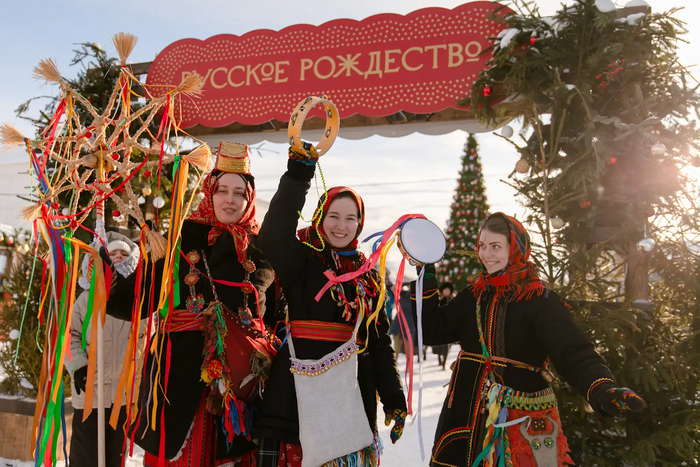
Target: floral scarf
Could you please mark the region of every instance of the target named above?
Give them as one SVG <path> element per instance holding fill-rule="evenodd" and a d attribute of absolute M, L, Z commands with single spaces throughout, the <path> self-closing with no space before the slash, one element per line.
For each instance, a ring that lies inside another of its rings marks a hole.
<path fill-rule="evenodd" d="M 251 176 L 240 175 L 246 183 L 246 191 L 245 196 L 248 204 L 240 220 L 235 224 L 224 224 L 218 221 L 215 215 L 212 198 L 218 184 L 218 180 L 223 173 L 214 169 L 205 179 L 203 183 L 203 190 L 204 196 L 197 209 L 187 220 L 212 226 L 208 236 L 208 245 L 213 245 L 218 237 L 226 230 L 233 237 L 239 262 L 243 265 L 247 260 L 247 251 L 250 241 L 249 234 L 257 235 L 260 227 L 255 217 L 255 205 L 256 193 L 253 180 Z"/>

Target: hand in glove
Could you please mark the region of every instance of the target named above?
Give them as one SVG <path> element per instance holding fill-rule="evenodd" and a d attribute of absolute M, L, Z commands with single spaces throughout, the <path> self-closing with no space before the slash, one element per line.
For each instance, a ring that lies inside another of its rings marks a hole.
<path fill-rule="evenodd" d="M 407 414 L 406 410 L 400 409 L 396 409 L 391 413 L 385 413 L 385 426 L 390 426 L 393 419 L 394 425 L 391 430 L 390 437 L 393 445 L 400 439 L 404 431 L 405 421 Z"/>
<path fill-rule="evenodd" d="M 106 267 L 111 268 L 113 267 L 113 264 L 108 252 L 107 251 L 103 245 L 99 249 L 99 254 L 104 263 Z"/>
<path fill-rule="evenodd" d="M 630 389 L 622 387 L 616 387 L 607 390 L 598 397 L 598 404 L 600 408 L 609 414 L 615 416 L 620 416 L 624 411 L 628 410 L 637 412 L 647 407 L 645 401 Z"/>
<path fill-rule="evenodd" d="M 77 395 L 82 393 L 80 392 L 85 392 L 86 388 L 87 378 L 87 374 L 88 370 L 86 365 L 75 370 L 73 376 L 73 380 Z"/>

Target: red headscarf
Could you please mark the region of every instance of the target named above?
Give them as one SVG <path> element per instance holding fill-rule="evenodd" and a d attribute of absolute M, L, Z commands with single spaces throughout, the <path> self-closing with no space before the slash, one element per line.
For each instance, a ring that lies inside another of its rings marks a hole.
<path fill-rule="evenodd" d="M 476 298 L 489 286 L 495 287 L 499 296 L 508 295 L 510 300 L 518 300 L 526 296 L 530 296 L 534 293 L 539 295 L 547 290 L 546 284 L 539 279 L 535 264 L 529 261 L 531 251 L 529 234 L 518 220 L 501 212 L 497 212 L 488 217 L 487 221 L 493 217 L 498 216 L 504 219 L 510 230 L 510 244 L 509 259 L 506 268 L 496 272 L 492 275 L 485 270 L 472 282 L 471 287 Z M 483 265 L 480 257 L 479 262 Z M 477 252 L 479 247 L 477 243 Z"/>
<path fill-rule="evenodd" d="M 202 188 L 204 195 L 197 209 L 188 219 L 195 222 L 213 226 L 208 235 L 208 245 L 213 245 L 216 240 L 224 231 L 228 231 L 233 237 L 239 262 L 244 263 L 247 259 L 247 251 L 250 241 L 249 234 L 257 235 L 260 227 L 255 217 L 255 205 L 256 193 L 253 182 L 249 180 L 244 176 L 238 173 L 244 180 L 246 184 L 245 196 L 248 204 L 240 220 L 234 224 L 223 224 L 217 219 L 214 211 L 212 197 L 215 191 L 222 172 L 214 170 L 205 178 Z"/>
<path fill-rule="evenodd" d="M 327 195 L 319 200 L 319 204 L 314 214 L 314 220 L 311 226 L 298 231 L 298 236 L 301 241 L 320 249 L 322 245 L 321 239 L 318 237 L 317 230 L 323 236 L 323 244 L 328 244 L 327 235 L 323 228 L 323 221 L 333 200 L 342 193 L 350 193 L 358 208 L 359 215 L 357 231 L 353 240 L 345 248 L 333 248 L 337 251 L 349 251 L 356 250 L 358 243 L 358 238 L 364 226 L 365 216 L 365 207 L 362 198 L 352 189 L 348 187 L 341 186 L 328 189 Z"/>

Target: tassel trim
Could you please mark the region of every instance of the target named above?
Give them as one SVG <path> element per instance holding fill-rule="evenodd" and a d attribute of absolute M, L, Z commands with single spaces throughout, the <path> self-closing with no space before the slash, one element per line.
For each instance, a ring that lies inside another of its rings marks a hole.
<path fill-rule="evenodd" d="M 321 467 L 377 467 L 379 464 L 379 460 L 383 450 L 383 445 L 381 439 L 377 436 L 376 436 L 373 444 L 370 446 L 354 453 L 336 459 L 322 465 Z"/>
<path fill-rule="evenodd" d="M 226 437 L 227 447 L 229 448 L 235 436 L 244 436 L 247 440 L 251 440 L 253 425 L 253 420 L 257 412 L 257 408 L 244 402 L 236 397 L 230 390 L 226 397 L 224 414 L 222 418 L 223 430 Z"/>

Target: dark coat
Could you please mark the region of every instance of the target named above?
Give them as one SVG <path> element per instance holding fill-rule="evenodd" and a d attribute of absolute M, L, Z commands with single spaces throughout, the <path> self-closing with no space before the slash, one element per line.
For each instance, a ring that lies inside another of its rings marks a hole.
<path fill-rule="evenodd" d="M 550 290 L 549 294 L 511 302 L 496 310 L 492 321 L 497 330 L 495 341 L 496 355 L 523 362 L 540 368 L 548 357 L 558 373 L 580 394 L 586 397 L 590 387 L 599 378 L 613 378 L 612 374 L 587 338 L 574 322 L 567 307 L 557 294 Z M 474 410 L 474 405 L 480 403 L 477 382 L 485 366 L 475 358 L 459 359 L 459 370 L 453 372 L 448 393 L 439 418 L 430 465 L 437 467 L 470 465 L 481 450 L 483 435 L 481 428 L 485 425 L 485 416 Z M 482 355 L 475 315 L 477 301 L 470 289 L 464 289 L 444 306 L 439 306 L 439 297 L 433 293 L 438 287 L 434 275 L 425 278 L 423 309 L 422 325 L 425 345 L 437 345 L 458 342 L 463 351 Z M 501 373 L 505 385 L 524 392 L 535 392 L 548 388 L 548 384 L 539 373 L 509 365 Z M 604 386 L 598 386 L 591 392 L 589 401 L 595 410 L 600 411 L 596 401 Z M 415 282 L 412 286 L 413 312 L 415 317 Z M 486 334 L 488 316 L 482 316 L 482 326 Z M 435 448 L 440 445 L 440 454 L 435 458 Z M 449 408 L 450 391 L 455 392 Z M 475 412 L 477 420 L 472 419 Z"/>
<path fill-rule="evenodd" d="M 323 274 L 328 268 L 316 252 L 299 241 L 296 236 L 298 213 L 303 207 L 315 168 L 290 160 L 288 171 L 281 179 L 278 191 L 272 199 L 258 238 L 260 246 L 274 268 L 287 300 L 290 321 L 299 320 L 314 320 L 347 324 L 342 315 L 343 311 L 327 291 L 317 303 L 314 297 L 328 281 Z M 371 325 L 367 349 L 358 356 L 358 380 L 369 424 L 376 434 L 376 393 L 380 396 L 385 412 L 406 408 L 406 401 L 402 390 L 388 331 L 389 324 L 386 314 L 383 309 L 379 317 L 377 326 Z M 275 358 L 257 421 L 256 436 L 292 443 L 299 444 L 298 412 L 293 376 L 291 372 L 288 346 L 284 345 Z M 295 348 L 298 359 L 318 359 L 338 348 L 342 343 L 299 339 L 295 339 Z M 367 339 L 367 330 L 363 322 L 358 335 L 363 340 Z M 347 298 L 353 301 L 354 295 Z"/>
<path fill-rule="evenodd" d="M 201 379 L 202 354 L 205 338 L 200 330 L 168 333 L 171 351 L 169 375 L 164 413 L 165 427 L 165 458 L 174 458 L 184 443 L 205 389 L 205 384 Z M 186 254 L 192 251 L 205 255 L 213 278 L 235 282 L 243 281 L 245 272 L 237 258 L 232 236 L 227 232 L 220 235 L 212 246 L 207 245 L 207 238 L 210 226 L 185 220 L 182 228 L 181 251 Z M 158 388 L 159 405 L 156 430 L 146 429 L 150 402 L 145 399 L 152 389 L 148 384 L 152 378 L 145 377 L 140 393 L 141 422 L 135 437 L 135 442 L 152 455 L 159 456 L 160 430 L 160 409 L 165 400 L 162 390 Z M 107 313 L 120 319 L 131 320 L 136 277 L 135 273 L 125 279 L 116 274 L 107 306 Z M 274 273 L 259 249 L 255 246 L 256 240 L 252 237 L 247 256 L 256 264 L 256 270 L 251 276 L 251 281 L 258 290 L 260 313 L 265 313 L 268 288 L 274 291 Z M 230 450 L 227 450 L 222 436 L 218 436 L 217 458 L 237 457 L 255 448 L 255 444 L 240 437 L 235 437 Z M 230 309 L 235 310 L 243 304 L 243 294 L 240 288 L 215 284 L 219 300 Z M 184 308 L 190 292 L 184 280 L 191 266 L 181 257 L 179 271 L 180 304 L 174 308 Z M 161 363 L 161 383 L 165 381 L 165 372 L 167 345 L 163 345 L 160 360 L 151 354 L 147 360 L 146 375 L 152 374 L 153 366 Z M 203 294 L 206 305 L 214 299 L 211 286 L 204 276 L 195 285 L 196 292 Z M 155 261 L 156 284 L 154 301 L 157 302 L 159 294 L 159 278 L 162 273 L 164 260 Z M 254 316 L 258 316 L 258 310 L 254 299 L 249 301 L 249 306 Z M 206 275 L 205 261 L 201 258 L 195 266 Z M 219 417 L 215 417 L 218 433 L 222 433 Z M 145 306 L 141 316 L 148 317 L 149 309 Z M 150 267 L 145 277 L 150 277 Z M 145 436 L 141 439 L 141 434 L 145 429 Z"/>

